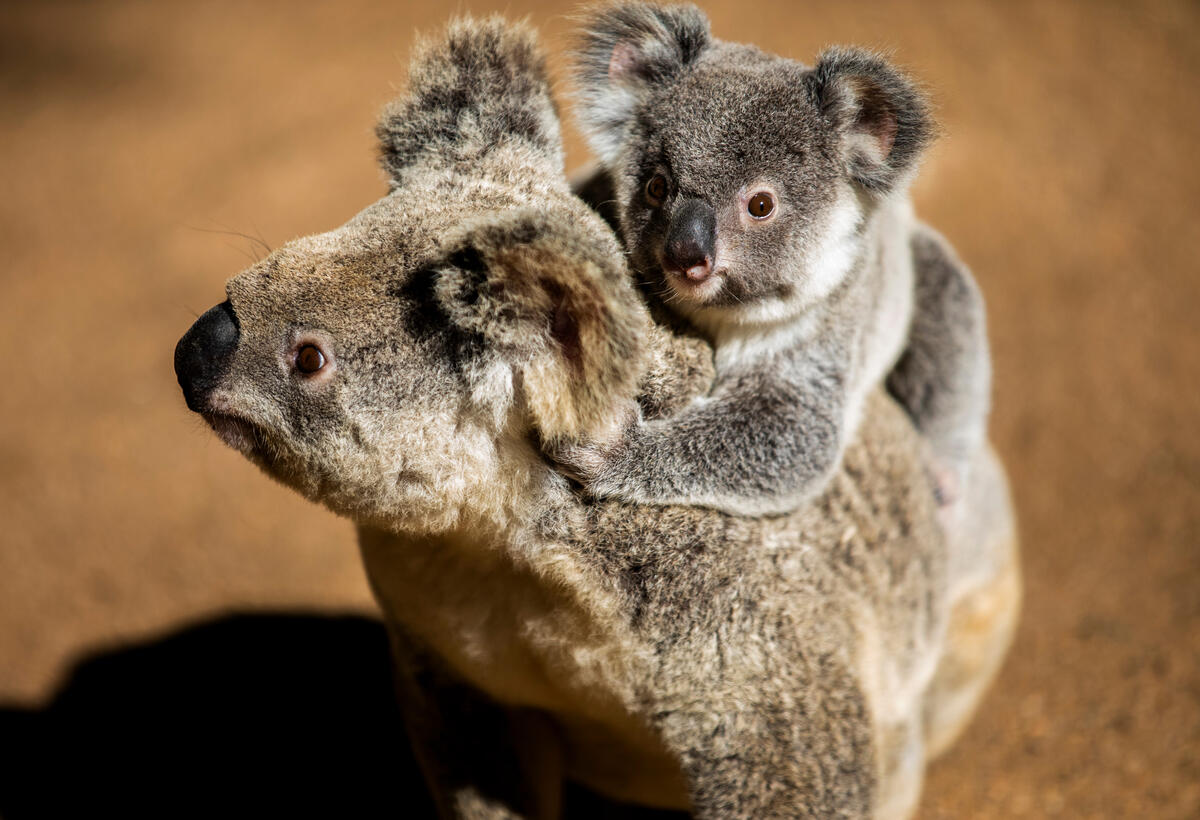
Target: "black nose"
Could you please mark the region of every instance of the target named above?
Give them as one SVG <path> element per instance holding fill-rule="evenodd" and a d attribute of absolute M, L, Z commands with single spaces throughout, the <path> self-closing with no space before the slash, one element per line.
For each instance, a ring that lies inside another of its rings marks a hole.
<path fill-rule="evenodd" d="M 227 372 L 240 335 L 238 324 L 230 302 L 226 300 L 205 312 L 192 326 L 177 344 L 174 357 L 175 371 L 189 409 L 193 411 L 203 410 L 208 396 Z"/>
<path fill-rule="evenodd" d="M 688 199 L 679 204 L 672 216 L 664 249 L 664 262 L 666 267 L 677 272 L 687 274 L 690 279 L 704 279 L 710 271 L 715 248 L 716 234 L 715 212 L 709 204 L 699 199 Z"/>

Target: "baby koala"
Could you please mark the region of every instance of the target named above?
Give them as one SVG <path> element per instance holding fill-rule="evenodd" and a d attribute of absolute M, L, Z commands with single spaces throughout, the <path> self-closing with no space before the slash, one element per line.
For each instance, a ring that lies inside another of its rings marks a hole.
<path fill-rule="evenodd" d="M 645 503 L 701 505 L 736 514 L 759 515 L 788 511 L 820 491 L 856 427 L 867 392 L 885 380 L 929 441 L 937 486 L 948 503 L 965 477 L 966 463 L 984 442 L 990 378 L 982 301 L 973 280 L 941 237 L 916 221 L 906 190 L 934 130 L 927 103 L 911 81 L 881 58 L 860 50 L 836 49 L 825 52 L 814 67 L 710 37 L 708 20 L 696 7 L 634 3 L 597 9 L 588 22 L 579 56 L 580 116 L 607 175 L 619 227 L 643 289 L 714 345 L 717 379 L 711 392 L 671 418 L 646 421 L 632 408 L 616 429 L 553 451 L 554 457 L 595 495 Z"/>

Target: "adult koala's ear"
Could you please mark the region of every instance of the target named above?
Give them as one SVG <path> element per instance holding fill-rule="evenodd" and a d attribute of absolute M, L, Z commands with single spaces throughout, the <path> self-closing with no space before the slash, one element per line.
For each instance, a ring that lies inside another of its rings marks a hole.
<path fill-rule="evenodd" d="M 818 111 L 840 133 L 842 157 L 851 178 L 869 190 L 885 192 L 916 165 L 921 153 L 934 136 L 934 127 L 926 100 L 913 82 L 897 69 L 878 56 L 861 50 L 837 48 L 823 52 L 815 68 L 805 78 L 808 94 Z"/>
<path fill-rule="evenodd" d="M 559 119 L 534 31 L 525 24 L 513 24 L 496 15 L 483 19 L 461 18 L 452 22 L 441 35 L 418 41 L 410 67 L 408 91 L 386 108 L 376 129 L 381 145 L 382 165 L 397 186 L 411 167 L 479 161 L 488 154 L 506 148 L 517 148 L 524 158 L 542 162 L 561 174 L 563 159 Z"/>
<path fill-rule="evenodd" d="M 620 248 L 607 231 L 583 232 L 573 217 L 528 209 L 500 213 L 469 225 L 448 241 L 446 262 L 439 270 L 433 291 L 451 326 L 481 342 L 482 356 L 510 367 L 533 423 L 544 442 L 552 442 L 603 429 L 626 403 L 634 398 L 643 368 L 644 346 L 651 320 L 624 269 Z"/>
<path fill-rule="evenodd" d="M 613 163 L 624 140 L 625 128 L 632 119 L 640 102 L 688 66 L 711 44 L 709 21 L 699 9 L 691 5 L 661 5 L 649 3 L 627 3 L 603 7 L 585 18 L 585 29 L 578 48 L 576 76 L 581 102 L 580 115 L 593 149 L 604 163 Z"/>

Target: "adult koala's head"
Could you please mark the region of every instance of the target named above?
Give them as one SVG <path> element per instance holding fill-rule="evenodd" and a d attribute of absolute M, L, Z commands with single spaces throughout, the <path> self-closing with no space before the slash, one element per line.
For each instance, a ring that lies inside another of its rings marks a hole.
<path fill-rule="evenodd" d="M 621 250 L 609 229 L 570 193 L 563 175 L 559 125 L 532 32 L 490 19 L 453 23 L 442 37 L 424 43 L 411 68 L 409 91 L 386 110 L 378 129 L 391 192 L 335 231 L 293 241 L 228 282 L 226 300 L 200 317 L 175 348 L 175 369 L 189 408 L 201 414 L 220 436 L 271 475 L 360 522 L 430 532 L 463 523 L 464 516 L 503 517 L 533 483 L 562 480 L 542 465 L 535 444 L 604 426 L 618 399 L 632 397 L 640 370 L 640 349 L 649 320 L 627 281 Z"/>

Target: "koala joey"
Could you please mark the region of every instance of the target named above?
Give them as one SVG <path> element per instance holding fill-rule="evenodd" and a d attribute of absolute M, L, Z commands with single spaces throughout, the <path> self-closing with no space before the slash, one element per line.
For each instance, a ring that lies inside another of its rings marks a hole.
<path fill-rule="evenodd" d="M 712 391 L 669 419 L 643 421 L 631 412 L 625 429 L 555 454 L 595 495 L 648 503 L 689 503 L 741 514 L 780 513 L 817 494 L 856 427 L 866 394 L 884 380 L 929 439 L 937 484 L 950 499 L 972 455 L 984 443 L 990 376 L 982 303 L 975 283 L 941 237 L 915 220 L 906 190 L 934 129 L 926 102 L 912 82 L 881 58 L 859 50 L 828 50 L 812 68 L 747 46 L 711 39 L 707 18 L 695 7 L 639 3 L 602 7 L 588 21 L 579 57 L 580 116 L 613 190 L 591 192 L 601 202 L 613 198 L 617 220 L 643 288 L 713 343 L 718 377 Z"/>
<path fill-rule="evenodd" d="M 1004 652 L 1016 609 L 1015 552 L 1003 472 L 989 450 L 978 454 L 967 491 L 967 524 L 955 539 L 942 533 L 921 463 L 920 438 L 897 404 L 879 390 L 865 401 L 862 420 L 822 495 L 786 515 L 749 519 L 693 506 L 667 507 L 583 498 L 542 450 L 610 428 L 635 398 L 649 417 L 670 415 L 708 389 L 713 373 L 707 344 L 656 327 L 632 282 L 618 239 L 566 184 L 558 121 L 541 60 L 529 29 L 492 19 L 460 21 L 424 43 L 411 68 L 409 88 L 385 113 L 378 129 L 390 190 L 337 230 L 291 241 L 228 282 L 225 300 L 199 318 L 176 347 L 175 367 L 186 401 L 222 439 L 272 476 L 355 522 L 368 579 L 389 628 L 406 731 L 443 818 L 556 818 L 583 814 L 565 783 L 581 784 L 618 817 L 617 803 L 686 811 L 705 820 L 813 817 L 904 817 L 915 804 L 926 759 L 947 744 L 965 723 Z M 408 816 L 400 793 L 395 813 Z"/>

